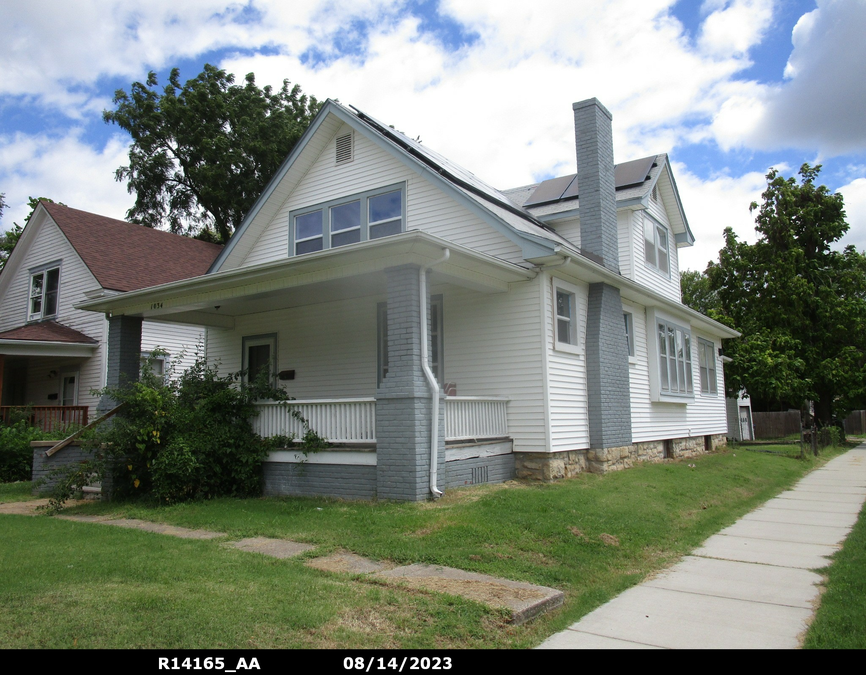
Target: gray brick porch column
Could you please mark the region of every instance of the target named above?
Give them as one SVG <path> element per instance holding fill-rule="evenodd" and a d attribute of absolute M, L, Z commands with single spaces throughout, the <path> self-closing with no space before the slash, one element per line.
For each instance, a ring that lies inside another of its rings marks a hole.
<path fill-rule="evenodd" d="M 142 318 L 126 316 L 113 316 L 108 319 L 109 325 L 107 364 L 107 375 L 106 386 L 114 388 L 118 388 L 138 381 L 140 372 Z M 102 415 L 117 404 L 109 397 L 103 395 L 97 407 L 97 412 Z"/>
<path fill-rule="evenodd" d="M 387 286 L 388 373 L 377 391 L 376 414 L 377 460 L 377 494 L 378 498 L 415 501 L 424 500 L 430 495 L 429 486 L 431 411 L 430 391 L 421 364 L 420 283 L 418 265 L 406 265 L 385 270 Z M 438 468 L 440 487 L 444 476 L 444 396 L 440 395 Z M 430 337 L 428 312 L 428 342 Z M 429 309 L 429 284 L 427 303 Z"/>
<path fill-rule="evenodd" d="M 604 283 L 596 283 L 589 286 L 586 340 L 587 385 L 590 443 L 590 449 L 620 448 L 631 445 L 632 439 L 628 350 L 622 306 L 619 289 Z"/>

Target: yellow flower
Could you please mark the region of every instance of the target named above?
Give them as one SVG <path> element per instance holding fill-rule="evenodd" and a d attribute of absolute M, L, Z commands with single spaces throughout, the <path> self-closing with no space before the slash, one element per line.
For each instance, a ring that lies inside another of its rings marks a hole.
<path fill-rule="evenodd" d="M 139 486 L 140 482 L 137 478 L 134 482 L 134 487 L 137 488 Z"/>

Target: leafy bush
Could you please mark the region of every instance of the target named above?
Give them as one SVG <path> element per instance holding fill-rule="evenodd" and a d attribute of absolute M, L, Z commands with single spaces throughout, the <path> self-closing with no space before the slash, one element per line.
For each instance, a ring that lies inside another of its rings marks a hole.
<path fill-rule="evenodd" d="M 175 380 L 164 381 L 145 366 L 141 381 L 121 389 L 107 389 L 102 393 L 127 406 L 97 439 L 104 451 L 114 494 L 121 497 L 154 495 L 163 503 L 228 496 L 248 496 L 261 494 L 261 464 L 272 444 L 261 439 L 253 430 L 250 421 L 257 413 L 254 402 L 261 399 L 287 400 L 285 393 L 271 385 L 265 376 L 253 383 L 246 383 L 239 373 L 222 376 L 199 356 L 194 365 Z"/>
<path fill-rule="evenodd" d="M 47 435 L 38 428 L 31 426 L 24 418 L 7 424 L 0 424 L 0 483 L 31 480 L 33 451 L 30 445 L 31 441 L 46 439 Z"/>

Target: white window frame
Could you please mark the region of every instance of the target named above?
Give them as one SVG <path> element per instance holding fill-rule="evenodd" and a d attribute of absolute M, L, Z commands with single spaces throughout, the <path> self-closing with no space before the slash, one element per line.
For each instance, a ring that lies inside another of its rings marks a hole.
<path fill-rule="evenodd" d="M 167 379 L 167 369 L 169 361 L 169 355 L 160 351 L 159 355 L 144 351 L 140 353 L 140 372 L 142 371 L 146 362 L 157 363 L 161 364 L 161 377 L 165 382 Z M 156 376 L 160 376 L 160 372 L 155 372 Z"/>
<path fill-rule="evenodd" d="M 702 394 L 715 396 L 718 395 L 718 388 L 717 381 L 718 377 L 716 357 L 716 348 L 714 343 L 704 338 L 699 337 L 697 341 L 698 345 L 699 360 L 700 385 Z"/>
<path fill-rule="evenodd" d="M 57 261 L 44 265 L 29 270 L 30 280 L 27 302 L 27 322 L 38 321 L 55 317 L 59 314 L 61 267 L 61 262 Z M 48 298 L 48 276 L 53 271 L 57 271 L 57 288 L 55 292 L 54 311 L 49 313 L 45 310 Z M 37 295 L 34 288 L 37 276 L 42 278 L 41 290 Z M 33 311 L 33 304 L 35 299 L 39 299 L 39 311 Z"/>
<path fill-rule="evenodd" d="M 291 211 L 289 217 L 289 236 L 288 249 L 290 257 L 323 251 L 373 239 L 386 237 L 406 231 L 406 183 L 398 183 L 366 191 Z M 370 213 L 371 204 L 376 197 L 397 192 L 400 196 L 400 215 L 373 221 Z M 335 210 L 355 202 L 359 204 L 359 222 L 357 226 L 338 230 L 332 229 L 332 215 Z M 321 233 L 298 239 L 296 233 L 298 218 L 320 213 L 322 224 Z M 358 231 L 358 241 L 344 244 L 334 244 L 335 237 L 352 231 Z M 297 253 L 297 245 L 321 239 L 321 247 L 315 250 Z M 375 233 L 375 228 L 392 226 L 397 223 L 400 231 L 378 237 L 370 235 Z"/>
<path fill-rule="evenodd" d="M 277 385 L 278 362 L 277 341 L 277 333 L 259 335 L 247 336 L 242 337 L 242 360 L 243 382 L 249 383 L 248 373 L 249 365 L 249 351 L 250 347 L 268 345 L 270 348 L 270 360 L 272 372 L 271 382 L 275 388 Z"/>
<path fill-rule="evenodd" d="M 656 312 L 654 308 L 647 308 L 647 319 L 648 368 L 650 377 L 651 400 L 675 403 L 688 403 L 694 401 L 693 341 L 691 328 L 666 315 Z M 673 355 L 671 355 L 671 338 L 673 334 Z"/>
<path fill-rule="evenodd" d="M 652 269 L 666 278 L 670 278 L 671 272 L 671 243 L 672 239 L 669 231 L 666 226 L 648 214 L 644 214 L 644 258 L 647 265 Z M 661 266 L 659 262 L 662 252 L 666 261 L 666 270 Z M 652 233 L 652 239 L 649 238 Z"/>
<path fill-rule="evenodd" d="M 58 398 L 59 405 L 64 406 L 78 406 L 79 394 L 80 372 L 79 370 L 68 370 L 60 372 L 60 386 Z M 74 389 L 71 403 L 67 403 L 64 396 L 65 382 L 69 377 L 74 377 Z"/>
<path fill-rule="evenodd" d="M 580 313 L 580 304 L 577 299 L 582 296 L 579 288 L 560 279 L 552 277 L 552 311 L 554 346 L 556 350 L 581 355 L 583 351 L 580 339 L 579 321 Z M 567 299 L 569 307 L 570 317 L 559 314 L 559 297 Z M 568 340 L 561 339 L 560 329 L 567 326 Z"/>
<path fill-rule="evenodd" d="M 635 361 L 635 344 L 634 325 L 633 312 L 624 310 L 623 312 L 626 335 L 627 348 L 630 363 Z"/>

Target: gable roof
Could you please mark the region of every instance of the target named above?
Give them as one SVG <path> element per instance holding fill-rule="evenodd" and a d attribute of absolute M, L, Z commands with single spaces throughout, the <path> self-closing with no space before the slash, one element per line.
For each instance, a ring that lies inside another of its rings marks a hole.
<path fill-rule="evenodd" d="M 429 180 L 496 229 L 522 247 L 526 258 L 531 253 L 550 252 L 559 247 L 574 248 L 572 244 L 500 192 L 485 183 L 469 172 L 412 139 L 355 108 L 350 109 L 329 98 L 310 125 L 210 268 L 209 273 L 220 271 L 231 257 L 234 267 L 243 259 L 257 237 L 270 222 L 283 202 L 297 185 L 333 135 L 344 124 L 349 126 Z"/>
<path fill-rule="evenodd" d="M 201 275 L 205 273 L 223 247 L 217 245 L 48 202 L 39 202 L 60 229 L 103 289 L 125 292 Z"/>
<path fill-rule="evenodd" d="M 0 340 L 12 340 L 85 344 L 97 344 L 97 340 L 87 335 L 53 320 L 49 320 L 23 326 L 6 331 L 0 333 Z"/>

